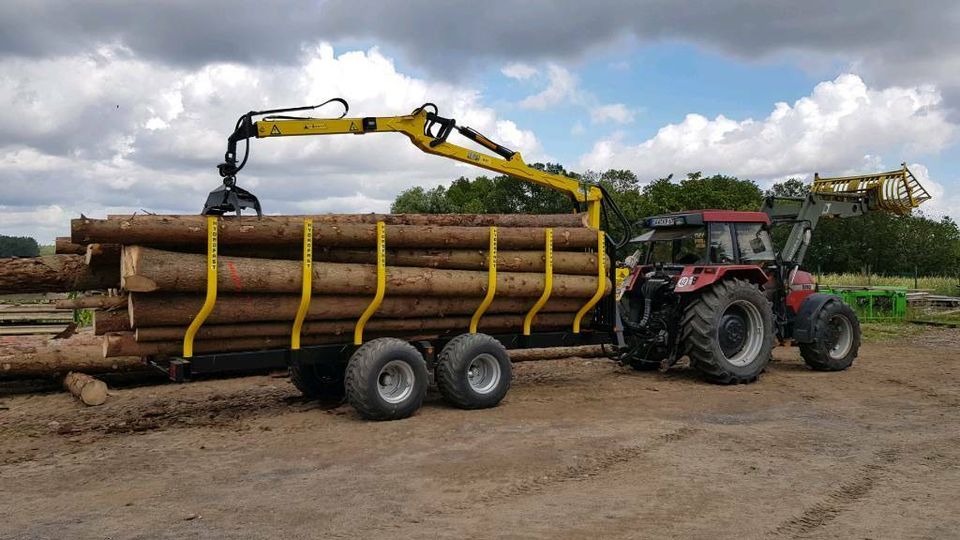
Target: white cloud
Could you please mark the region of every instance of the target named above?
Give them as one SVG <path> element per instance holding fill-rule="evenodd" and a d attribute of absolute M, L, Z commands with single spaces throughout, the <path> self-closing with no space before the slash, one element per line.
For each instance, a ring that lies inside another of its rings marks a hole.
<path fill-rule="evenodd" d="M 392 60 L 375 49 L 336 54 L 328 44 L 305 48 L 300 61 L 293 65 L 246 66 L 222 63 L 191 68 L 169 67 L 139 59 L 119 47 L 44 60 L 0 59 L 0 99 L 18 113 L 0 116 L 0 164 L 4 177 L 0 190 L 0 234 L 37 235 L 43 242 L 68 232 L 68 216 L 131 212 L 143 209 L 158 212 L 198 213 L 208 191 L 221 184 L 214 166 L 222 160 L 226 139 L 238 115 L 244 111 L 321 102 L 333 97 L 345 97 L 351 104 L 350 116 L 406 114 L 426 101 L 437 103 L 442 112 L 522 153 L 528 161 L 543 159 L 535 134 L 496 114 L 475 90 L 399 73 Z M 310 137 L 251 141 L 251 160 L 239 177 L 239 184 L 257 193 L 268 212 L 308 212 L 315 201 L 317 212 L 385 211 L 397 192 L 416 185 L 436 185 L 461 175 L 480 174 L 484 171 L 421 152 L 399 134 L 371 134 L 360 137 Z M 339 115 L 336 105 L 316 112 L 318 116 Z M 450 140 L 470 146 L 470 142 L 453 135 Z"/>
<path fill-rule="evenodd" d="M 525 80 L 530 78 L 539 73 L 539 71 L 534 67 L 528 64 L 518 62 L 514 62 L 506 65 L 501 68 L 501 73 L 506 77 L 518 80 Z"/>
<path fill-rule="evenodd" d="M 565 68 L 557 64 L 548 64 L 547 69 L 547 86 L 541 92 L 527 97 L 520 102 L 521 107 L 538 110 L 542 110 L 577 98 L 578 92 L 578 80 L 576 76 Z"/>
<path fill-rule="evenodd" d="M 956 129 L 948 120 L 938 91 L 932 86 L 868 88 L 858 76 L 846 74 L 816 86 L 811 94 L 798 100 L 792 105 L 778 103 L 766 118 L 737 121 L 721 115 L 712 120 L 697 114 L 688 114 L 682 122 L 662 127 L 655 136 L 638 144 L 627 144 L 619 134 L 597 141 L 591 152 L 581 157 L 580 167 L 601 170 L 609 168 L 629 168 L 642 177 L 651 178 L 700 170 L 707 173 L 718 172 L 761 180 L 789 176 L 804 176 L 816 171 L 829 174 L 859 166 L 872 155 L 894 155 L 906 157 L 935 153 L 950 143 Z"/>
<path fill-rule="evenodd" d="M 626 124 L 634 122 L 635 113 L 625 105 L 621 103 L 614 103 L 594 107 L 590 109 L 590 114 L 592 122 L 597 123 L 608 122 L 612 122 L 620 124 Z"/>

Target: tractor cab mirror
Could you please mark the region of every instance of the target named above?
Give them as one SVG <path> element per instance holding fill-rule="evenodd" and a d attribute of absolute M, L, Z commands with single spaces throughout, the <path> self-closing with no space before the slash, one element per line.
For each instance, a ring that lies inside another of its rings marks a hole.
<path fill-rule="evenodd" d="M 753 253 L 757 254 L 758 253 L 762 253 L 766 251 L 766 246 L 762 239 L 758 236 L 750 240 L 750 247 Z"/>

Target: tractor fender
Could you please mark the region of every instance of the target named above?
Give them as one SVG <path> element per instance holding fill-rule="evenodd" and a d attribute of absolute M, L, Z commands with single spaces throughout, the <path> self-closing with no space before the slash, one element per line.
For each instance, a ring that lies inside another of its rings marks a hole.
<path fill-rule="evenodd" d="M 814 293 L 805 298 L 800 307 L 794 319 L 792 339 L 796 342 L 801 343 L 812 343 L 815 339 L 815 335 L 813 325 L 822 309 L 828 304 L 832 302 L 843 302 L 838 296 L 819 293 Z"/>

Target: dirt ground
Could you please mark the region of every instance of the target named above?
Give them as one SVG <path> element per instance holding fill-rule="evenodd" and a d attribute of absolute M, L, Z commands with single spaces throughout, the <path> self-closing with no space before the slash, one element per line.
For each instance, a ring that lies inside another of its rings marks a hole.
<path fill-rule="evenodd" d="M 480 412 L 448 408 L 434 394 L 414 418 L 393 423 L 362 422 L 347 406 L 328 408 L 301 399 L 286 379 L 267 376 L 118 389 L 103 407 L 85 408 L 63 393 L 0 395 L 0 537 L 7 538 L 621 538 L 960 538 L 960 330 L 933 329 L 866 343 L 854 368 L 842 373 L 815 373 L 805 368 L 796 349 L 778 349 L 775 361 L 757 384 L 729 387 L 704 384 L 683 367 L 664 373 L 637 373 L 604 360 L 577 359 L 516 365 L 514 386 L 501 407 Z"/>

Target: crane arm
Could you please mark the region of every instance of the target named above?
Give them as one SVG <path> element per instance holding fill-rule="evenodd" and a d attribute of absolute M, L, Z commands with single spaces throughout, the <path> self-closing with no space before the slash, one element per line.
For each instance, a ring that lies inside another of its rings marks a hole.
<path fill-rule="evenodd" d="M 471 128 L 457 125 L 454 119 L 439 116 L 434 105 L 427 103 L 407 115 L 376 117 L 349 117 L 327 118 L 277 116 L 277 114 L 319 107 L 327 103 L 317 106 L 247 113 L 238 120 L 236 130 L 230 135 L 224 163 L 218 166 L 221 175 L 224 179 L 224 187 L 213 192 L 203 213 L 222 214 L 231 211 L 239 211 L 241 207 L 256 207 L 259 213 L 259 204 L 254 196 L 236 186 L 236 175 L 246 162 L 246 155 L 239 164 L 237 158 L 237 143 L 255 138 L 321 135 L 384 133 L 390 132 L 403 134 L 418 148 L 424 152 L 466 163 L 565 193 L 573 202 L 586 204 L 589 226 L 599 227 L 603 192 L 598 186 L 584 184 L 574 179 L 540 170 L 525 163 L 519 153 L 494 142 Z M 464 137 L 491 151 L 494 155 L 469 149 L 446 140 L 454 130 Z M 238 201 L 227 199 L 240 190 Z M 347 107 L 346 102 L 338 98 L 329 102 L 336 101 Z M 259 120 L 252 120 L 258 116 L 265 116 Z"/>

